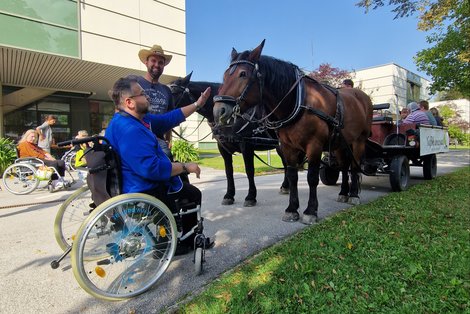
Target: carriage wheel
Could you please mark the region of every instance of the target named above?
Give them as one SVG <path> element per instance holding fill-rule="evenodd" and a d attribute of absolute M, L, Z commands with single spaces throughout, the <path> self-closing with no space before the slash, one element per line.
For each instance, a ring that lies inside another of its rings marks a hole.
<path fill-rule="evenodd" d="M 320 169 L 320 179 L 323 184 L 328 186 L 329 185 L 336 185 L 337 181 L 339 177 L 339 170 L 326 166 L 322 166 Z"/>
<path fill-rule="evenodd" d="M 400 156 L 396 156 L 392 159 L 390 167 L 391 172 L 389 177 L 391 186 L 393 191 L 403 191 L 407 189 L 409 181 L 410 175 L 410 171 L 408 158 L 402 155 Z"/>
<path fill-rule="evenodd" d="M 144 292 L 157 282 L 168 267 L 175 252 L 177 241 L 177 229 L 175 220 L 171 212 L 162 202 L 151 196 L 139 193 L 134 193 L 117 196 L 105 202 L 96 208 L 80 227 L 72 248 L 72 264 L 73 272 L 79 284 L 85 291 L 98 298 L 109 300 L 121 300 L 133 297 Z"/>
<path fill-rule="evenodd" d="M 423 156 L 423 175 L 426 180 L 430 180 L 436 177 L 437 173 L 437 159 L 435 154 L 433 154 L 429 155 Z"/>
<path fill-rule="evenodd" d="M 35 190 L 39 184 L 39 180 L 36 176 L 36 169 L 32 165 L 17 163 L 9 166 L 5 171 L 2 178 L 5 188 L 10 192 L 17 195 L 28 194 Z"/>
<path fill-rule="evenodd" d="M 74 192 L 60 207 L 57 213 L 54 224 L 54 232 L 56 240 L 62 250 L 66 250 L 70 246 L 71 246 L 77 232 L 83 222 L 90 213 L 93 208 L 90 205 L 94 204 L 91 196 L 91 192 L 87 186 L 83 186 Z"/>

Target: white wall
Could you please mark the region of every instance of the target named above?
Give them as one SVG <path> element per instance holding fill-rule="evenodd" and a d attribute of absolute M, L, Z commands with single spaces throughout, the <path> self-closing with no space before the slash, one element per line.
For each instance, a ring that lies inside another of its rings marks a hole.
<path fill-rule="evenodd" d="M 420 87 L 418 100 L 425 99 L 429 99 L 429 95 L 428 90 L 430 82 L 416 74 L 402 67 L 392 63 L 389 64 L 357 70 L 353 79 L 355 86 L 361 89 L 370 96 L 374 104 L 383 103 L 390 103 L 391 107 L 389 111 L 396 112 L 397 95 L 398 97 L 398 105 L 399 109 L 403 108 L 407 103 L 407 82 L 410 81 L 421 87 Z"/>
<path fill-rule="evenodd" d="M 166 52 L 173 55 L 172 61 L 165 69 L 165 75 L 184 76 L 186 71 L 186 47 L 185 0 L 158 1 L 150 0 L 81 0 L 80 6 L 81 26 L 81 55 L 84 60 L 140 70 L 145 70 L 145 66 L 139 60 L 138 55 L 139 49 L 147 49 L 155 44 L 161 45 Z"/>

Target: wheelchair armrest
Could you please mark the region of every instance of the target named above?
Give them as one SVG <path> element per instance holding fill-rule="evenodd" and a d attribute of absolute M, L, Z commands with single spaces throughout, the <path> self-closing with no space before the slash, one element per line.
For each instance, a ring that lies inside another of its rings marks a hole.
<path fill-rule="evenodd" d="M 34 157 L 20 157 L 22 158 L 17 158 L 15 161 L 15 163 L 28 163 L 44 165 L 44 161 L 38 158 Z"/>

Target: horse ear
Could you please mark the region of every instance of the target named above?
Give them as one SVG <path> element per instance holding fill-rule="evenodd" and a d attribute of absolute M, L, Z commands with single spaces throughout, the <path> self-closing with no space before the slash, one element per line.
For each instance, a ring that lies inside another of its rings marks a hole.
<path fill-rule="evenodd" d="M 237 57 L 238 53 L 235 48 L 232 48 L 231 55 L 231 61 L 235 61 L 236 57 Z"/>
<path fill-rule="evenodd" d="M 265 39 L 263 39 L 259 46 L 252 50 L 249 56 L 249 60 L 256 62 L 258 61 L 261 55 L 261 53 L 263 49 L 265 41 Z"/>

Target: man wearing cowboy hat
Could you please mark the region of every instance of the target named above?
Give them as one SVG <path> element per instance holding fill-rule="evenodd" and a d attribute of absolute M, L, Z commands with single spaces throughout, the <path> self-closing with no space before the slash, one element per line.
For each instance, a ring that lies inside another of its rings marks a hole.
<path fill-rule="evenodd" d="M 166 85 L 160 83 L 159 79 L 163 72 L 165 66 L 169 64 L 172 58 L 172 55 L 166 54 L 160 45 L 154 45 L 149 49 L 141 49 L 138 54 L 140 61 L 146 65 L 147 69 L 145 76 L 139 76 L 137 79 L 139 84 L 144 90 L 148 98 L 150 106 L 149 112 L 155 114 L 162 114 L 174 109 L 171 91 Z M 170 130 L 160 137 L 159 144 L 167 155 L 171 158 L 171 154 L 169 146 L 172 132 Z"/>

